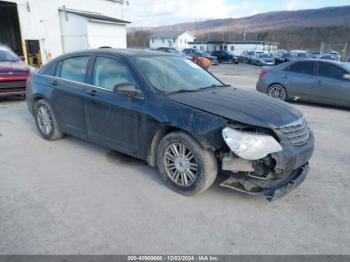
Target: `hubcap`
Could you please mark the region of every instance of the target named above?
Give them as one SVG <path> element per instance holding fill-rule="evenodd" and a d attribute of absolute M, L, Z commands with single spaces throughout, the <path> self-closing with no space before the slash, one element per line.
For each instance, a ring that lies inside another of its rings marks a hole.
<path fill-rule="evenodd" d="M 194 184 L 198 176 L 198 164 L 196 160 L 192 151 L 186 146 L 182 144 L 178 143 L 173 143 L 168 146 L 165 151 L 164 162 L 165 169 L 168 177 L 176 184 L 183 187 L 188 187 Z"/>
<path fill-rule="evenodd" d="M 282 87 L 278 86 L 274 86 L 270 88 L 269 95 L 274 98 L 281 100 L 285 100 L 286 99 L 286 95 L 285 91 Z"/>
<path fill-rule="evenodd" d="M 53 122 L 52 117 L 49 111 L 46 106 L 40 105 L 37 111 L 37 119 L 40 130 L 43 134 L 48 135 L 52 132 L 53 126 Z"/>

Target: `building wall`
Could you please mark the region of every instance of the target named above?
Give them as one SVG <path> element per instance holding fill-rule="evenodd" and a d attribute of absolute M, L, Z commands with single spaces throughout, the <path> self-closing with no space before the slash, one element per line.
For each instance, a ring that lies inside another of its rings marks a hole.
<path fill-rule="evenodd" d="M 194 41 L 194 37 L 188 33 L 186 32 L 182 34 L 176 39 L 175 47 L 176 46 L 175 48 L 180 51 L 186 48 L 189 48 L 189 44 L 187 43 Z"/>
<path fill-rule="evenodd" d="M 245 51 L 265 51 L 264 48 L 265 47 L 261 44 L 228 44 L 227 46 L 227 50 L 231 51 L 234 55 L 240 55 Z M 233 46 L 233 51 L 232 49 Z"/>
<path fill-rule="evenodd" d="M 29 0 L 25 1 L 21 0 L 8 0 L 6 1 L 17 3 L 18 12 L 22 38 L 22 41 L 27 40 L 40 40 L 40 43 L 43 61 L 45 64 L 51 57 L 55 57 L 63 53 L 59 13 L 58 9 L 63 7 L 65 5 L 67 9 L 73 9 L 94 12 L 98 12 L 104 15 L 118 18 L 122 18 L 122 5 L 119 1 L 103 0 L 90 0 L 86 1 L 78 0 Z"/>
<path fill-rule="evenodd" d="M 154 38 L 149 40 L 150 46 L 150 48 L 169 47 L 175 48 L 176 49 L 180 51 L 186 48 L 188 48 L 190 47 L 188 43 L 194 41 L 194 37 L 188 33 L 186 32 L 175 38 Z"/>
<path fill-rule="evenodd" d="M 217 44 L 209 43 L 211 44 L 201 43 L 192 43 L 188 45 L 190 46 L 190 47 L 198 50 L 212 52 L 212 51 L 221 50 L 227 50 L 231 52 L 235 55 L 240 55 L 245 51 L 252 51 L 271 52 L 277 50 L 277 45 L 275 44 L 253 44 L 249 43 L 239 44 L 228 44 L 230 43 L 222 44 Z"/>
<path fill-rule="evenodd" d="M 164 39 L 156 38 L 154 39 L 150 39 L 150 48 L 168 47 L 171 47 L 176 48 L 175 44 L 174 39 Z"/>
<path fill-rule="evenodd" d="M 224 49 L 224 47 L 223 45 L 215 44 L 195 44 L 191 43 L 190 45 L 189 43 L 189 48 L 191 48 L 203 51 L 212 52 L 218 50 Z"/>

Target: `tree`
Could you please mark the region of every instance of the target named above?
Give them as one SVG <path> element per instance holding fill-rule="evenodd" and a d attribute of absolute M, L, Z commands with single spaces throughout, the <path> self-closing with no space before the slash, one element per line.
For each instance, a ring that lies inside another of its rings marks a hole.
<path fill-rule="evenodd" d="M 149 31 L 141 30 L 136 30 L 138 31 L 131 32 L 127 34 L 127 44 L 128 48 L 148 48 L 149 46 L 149 39 L 150 33 Z"/>
<path fill-rule="evenodd" d="M 257 40 L 262 41 L 263 41 L 267 40 L 267 38 L 269 34 L 268 32 L 262 32 L 257 35 Z"/>

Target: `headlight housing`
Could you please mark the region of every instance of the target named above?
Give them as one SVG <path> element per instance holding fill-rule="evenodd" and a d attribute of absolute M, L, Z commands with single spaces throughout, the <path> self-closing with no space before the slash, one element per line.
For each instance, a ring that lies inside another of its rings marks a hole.
<path fill-rule="evenodd" d="M 263 134 L 256 134 L 237 130 L 227 127 L 222 130 L 222 135 L 225 141 L 228 146 L 234 153 L 242 158 L 249 160 L 258 160 L 263 158 L 272 153 L 282 151 L 282 147 L 272 136 Z"/>

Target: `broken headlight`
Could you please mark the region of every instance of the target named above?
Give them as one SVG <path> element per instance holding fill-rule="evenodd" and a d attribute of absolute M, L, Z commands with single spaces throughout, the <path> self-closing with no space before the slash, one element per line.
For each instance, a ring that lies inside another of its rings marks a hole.
<path fill-rule="evenodd" d="M 250 160 L 256 160 L 261 159 L 272 153 L 282 151 L 282 147 L 272 136 L 263 134 L 258 134 L 236 130 L 229 127 L 227 127 L 222 130 L 222 135 L 225 141 L 228 146 L 234 153 L 242 158 Z"/>

